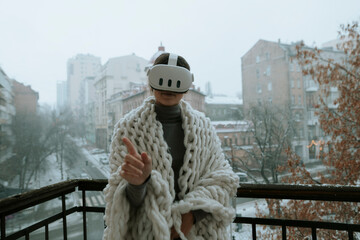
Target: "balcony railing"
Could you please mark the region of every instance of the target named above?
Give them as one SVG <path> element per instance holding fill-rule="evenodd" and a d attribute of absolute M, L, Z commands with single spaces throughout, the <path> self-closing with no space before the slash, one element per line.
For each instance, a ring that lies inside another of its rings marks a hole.
<path fill-rule="evenodd" d="M 102 191 L 107 184 L 107 180 L 71 180 L 59 183 L 0 200 L 1 240 L 20 239 L 30 239 L 30 234 L 36 231 L 43 229 L 43 235 L 42 239 L 49 239 L 49 233 L 52 229 L 48 225 L 62 219 L 62 227 L 63 239 L 68 239 L 68 231 L 67 216 L 71 215 L 77 212 L 82 214 L 82 238 L 87 240 L 87 213 L 104 213 L 104 206 L 87 206 L 86 195 L 87 191 Z M 328 186 L 286 185 L 269 185 L 247 184 L 241 184 L 237 193 L 237 198 L 281 199 L 312 200 L 350 202 L 360 202 L 360 187 Z M 360 232 L 360 224 L 325 222 L 314 221 L 277 219 L 244 217 L 238 216 L 234 221 L 234 223 L 250 224 L 252 231 L 252 239 L 256 239 L 257 231 L 256 229 L 257 225 L 279 226 L 282 230 L 282 239 L 287 239 L 287 227 L 311 228 L 312 233 L 312 240 L 317 240 L 317 229 L 339 230 L 348 232 L 348 239 L 354 239 L 354 232 Z M 46 202 L 52 200 L 61 201 L 61 210 L 57 213 L 44 219 L 30 223 L 30 225 L 21 229 L 7 233 L 7 227 L 8 217 L 20 211 Z M 81 193 L 81 204 L 75 205 L 67 209 L 67 195 L 75 192 Z"/>

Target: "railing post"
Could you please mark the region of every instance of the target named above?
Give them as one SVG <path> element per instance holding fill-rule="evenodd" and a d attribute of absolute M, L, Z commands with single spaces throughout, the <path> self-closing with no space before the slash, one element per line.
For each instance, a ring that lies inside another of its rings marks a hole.
<path fill-rule="evenodd" d="M 1 216 L 1 239 L 5 239 L 6 234 L 5 223 L 6 219 L 5 221 L 5 216 L 3 213 Z"/>
<path fill-rule="evenodd" d="M 252 232 L 253 240 L 256 240 L 256 224 L 254 223 L 252 223 Z"/>
<path fill-rule="evenodd" d="M 84 190 L 82 190 L 82 199 L 83 205 L 82 203 L 83 207 L 83 232 L 84 240 L 87 240 L 87 234 L 86 219 L 86 191 Z"/>
<path fill-rule="evenodd" d="M 67 240 L 67 228 L 66 213 L 66 209 L 65 194 L 63 194 L 62 197 L 62 207 L 63 223 L 63 230 L 64 240 Z"/>
<path fill-rule="evenodd" d="M 312 240 L 317 240 L 317 235 L 316 230 L 317 230 L 314 226 L 312 229 Z"/>
<path fill-rule="evenodd" d="M 348 230 L 348 232 L 349 240 L 353 240 L 354 238 L 354 232 L 352 230 Z"/>
<path fill-rule="evenodd" d="M 49 240 L 49 229 L 48 224 L 46 224 L 45 229 L 45 240 Z"/>
<path fill-rule="evenodd" d="M 282 225 L 282 239 L 285 240 L 286 240 L 286 234 L 287 236 L 286 231 L 286 225 Z"/>

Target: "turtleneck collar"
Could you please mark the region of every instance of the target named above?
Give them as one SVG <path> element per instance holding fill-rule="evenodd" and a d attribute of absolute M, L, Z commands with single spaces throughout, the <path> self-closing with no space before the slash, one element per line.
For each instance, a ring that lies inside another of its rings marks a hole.
<path fill-rule="evenodd" d="M 157 118 L 160 122 L 165 123 L 173 123 L 180 122 L 182 121 L 181 116 L 181 112 L 180 105 L 168 106 L 166 106 L 160 105 L 156 103 L 155 106 L 155 111 L 157 115 Z"/>

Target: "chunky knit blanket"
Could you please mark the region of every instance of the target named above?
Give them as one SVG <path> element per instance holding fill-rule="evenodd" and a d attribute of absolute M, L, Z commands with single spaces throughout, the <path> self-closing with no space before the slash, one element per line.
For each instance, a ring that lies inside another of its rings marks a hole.
<path fill-rule="evenodd" d="M 186 150 L 183 163 L 178 181 L 180 189 L 178 196 L 181 201 L 175 201 L 174 180 L 174 173 L 171 166 L 172 159 L 163 136 L 162 124 L 156 120 L 155 101 L 154 97 L 149 97 L 142 105 L 129 113 L 116 124 L 111 147 L 110 164 L 111 174 L 108 184 L 104 190 L 106 203 L 105 222 L 107 226 L 103 236 L 103 240 L 132 239 L 136 240 L 143 239 L 170 240 L 170 230 L 173 225 L 180 234 L 181 239 L 230 239 L 229 225 L 236 214 L 230 204 L 231 198 L 235 196 L 238 183 L 238 179 L 223 155 L 220 142 L 208 118 L 204 114 L 197 111 L 184 101 L 180 102 L 184 133 L 184 143 Z M 124 136 L 128 137 L 136 147 L 138 152 L 147 152 L 152 160 L 153 168 L 150 180 L 147 185 L 147 193 L 143 203 L 138 209 L 132 208 L 126 197 L 125 190 L 127 183 L 120 175 L 121 165 L 127 152 L 126 146 L 121 142 Z M 180 232 L 181 222 L 181 214 L 198 209 L 208 212 L 207 216 L 200 221 L 195 223 L 190 232 L 186 237 Z"/>

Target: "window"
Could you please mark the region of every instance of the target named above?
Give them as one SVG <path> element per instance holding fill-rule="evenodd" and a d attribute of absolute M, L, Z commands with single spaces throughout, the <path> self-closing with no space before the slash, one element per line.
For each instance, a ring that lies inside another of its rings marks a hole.
<path fill-rule="evenodd" d="M 259 80 L 260 77 L 260 73 L 259 69 L 256 69 L 256 76 Z"/>
<path fill-rule="evenodd" d="M 269 60 L 270 58 L 270 53 L 266 52 L 265 57 L 266 55 L 266 60 Z"/>
<path fill-rule="evenodd" d="M 272 82 L 268 82 L 268 91 L 272 91 Z"/>
<path fill-rule="evenodd" d="M 290 80 L 291 85 L 291 89 L 292 87 L 293 89 L 295 84 L 293 79 Z"/>
<path fill-rule="evenodd" d="M 260 61 L 260 56 L 258 56 L 260 55 L 256 56 L 256 63 L 259 63 Z"/>
<path fill-rule="evenodd" d="M 298 97 L 298 105 L 302 105 L 302 99 L 300 94 Z"/>
<path fill-rule="evenodd" d="M 268 66 L 266 70 L 266 75 L 269 76 L 271 75 L 271 66 Z"/>
<path fill-rule="evenodd" d="M 258 94 L 262 93 L 261 85 L 259 82 L 257 85 L 257 90 L 256 88 L 257 93 L 260 93 Z"/>
<path fill-rule="evenodd" d="M 295 105 L 295 96 L 293 94 L 291 97 L 291 104 L 294 105 Z"/>
<path fill-rule="evenodd" d="M 268 100 L 268 101 L 271 105 L 272 101 L 272 97 L 269 97 Z"/>
<path fill-rule="evenodd" d="M 303 147 L 300 145 L 296 146 L 295 145 L 295 150 L 296 154 L 300 157 L 302 157 L 303 153 L 302 154 Z"/>
<path fill-rule="evenodd" d="M 289 63 L 289 69 L 290 71 L 294 71 L 294 67 L 293 63 Z"/>
<path fill-rule="evenodd" d="M 297 78 L 297 88 L 301 89 L 299 88 L 301 88 L 301 83 L 300 78 Z"/>

